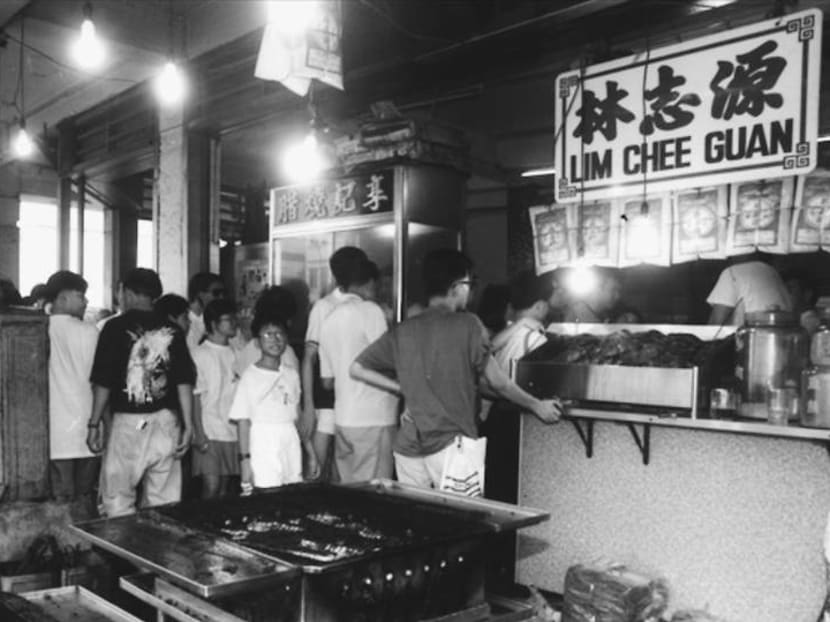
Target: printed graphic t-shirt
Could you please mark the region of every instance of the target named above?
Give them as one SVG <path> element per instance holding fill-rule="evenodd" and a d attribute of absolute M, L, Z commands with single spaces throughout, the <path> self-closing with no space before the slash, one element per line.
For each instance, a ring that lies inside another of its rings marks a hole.
<path fill-rule="evenodd" d="M 142 414 L 165 409 L 178 410 L 177 385 L 193 385 L 195 381 L 195 367 L 180 329 L 164 318 L 151 311 L 130 310 L 108 322 L 101 331 L 90 378 L 90 382 L 110 389 L 110 405 L 113 412 Z"/>

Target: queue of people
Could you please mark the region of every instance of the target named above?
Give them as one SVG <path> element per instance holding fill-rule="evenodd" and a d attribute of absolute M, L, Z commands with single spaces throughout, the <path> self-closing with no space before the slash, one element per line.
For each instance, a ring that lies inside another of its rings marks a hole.
<path fill-rule="evenodd" d="M 203 273 L 192 277 L 187 298 L 163 291 L 157 272 L 139 267 L 125 274 L 118 287 L 119 312 L 97 326 L 85 321 L 87 282 L 78 274 L 59 270 L 44 283 L 43 296 L 49 315 L 50 358 L 49 362 L 51 478 L 55 498 L 80 500 L 85 518 L 97 511 L 109 517 L 135 512 L 136 508 L 179 501 L 188 478 L 202 478 L 198 496 L 209 498 L 314 479 L 347 483 L 382 477 L 480 495 L 484 484 L 485 451 L 478 433 L 479 394 L 509 399 L 546 422 L 553 423 L 562 415 L 559 400 L 537 400 L 514 384 L 493 357 L 489 334 L 476 316 L 466 311 L 473 279 L 471 262 L 455 250 L 432 251 L 424 259 L 424 283 L 429 297 L 423 313 L 391 327 L 387 312 L 376 302 L 380 271 L 361 249 L 345 246 L 331 255 L 330 264 L 336 287 L 311 308 L 301 364 L 287 339 L 298 306 L 289 291 L 278 285 L 265 289 L 254 304 L 250 341 L 242 338 L 236 308 L 218 275 Z"/>

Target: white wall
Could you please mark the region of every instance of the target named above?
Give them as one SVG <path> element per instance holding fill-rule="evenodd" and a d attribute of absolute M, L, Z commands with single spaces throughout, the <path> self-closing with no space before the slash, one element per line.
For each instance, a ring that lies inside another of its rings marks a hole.
<path fill-rule="evenodd" d="M 562 593 L 567 567 L 577 563 L 588 563 L 602 557 L 629 565 L 634 570 L 669 580 L 672 608 L 703 608 L 732 622 L 816 622 L 825 594 L 822 539 L 830 502 L 830 471 L 826 447 L 814 442 L 653 427 L 651 435 L 651 465 L 645 466 L 627 428 L 606 422 L 596 422 L 594 457 L 589 459 L 572 425 L 566 421 L 548 428 L 530 416 L 523 420 L 520 504 L 549 510 L 551 521 L 521 532 L 517 580 Z"/>

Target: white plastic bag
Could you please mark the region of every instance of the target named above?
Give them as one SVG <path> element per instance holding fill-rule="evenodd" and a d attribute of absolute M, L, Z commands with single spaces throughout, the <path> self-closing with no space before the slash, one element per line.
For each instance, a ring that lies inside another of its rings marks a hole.
<path fill-rule="evenodd" d="M 445 491 L 472 497 L 483 496 L 485 477 L 485 466 L 486 438 L 474 439 L 459 435 L 445 452 L 444 461 L 439 489 Z"/>

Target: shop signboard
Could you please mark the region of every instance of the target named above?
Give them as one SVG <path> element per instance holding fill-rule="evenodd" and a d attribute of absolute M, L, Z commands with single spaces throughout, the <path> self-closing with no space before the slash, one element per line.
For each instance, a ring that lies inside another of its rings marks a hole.
<path fill-rule="evenodd" d="M 390 169 L 350 177 L 321 180 L 311 184 L 277 188 L 272 191 L 272 226 L 277 227 L 315 221 L 324 221 L 347 217 L 391 212 L 393 208 L 393 187 L 394 171 Z"/>
<path fill-rule="evenodd" d="M 650 193 L 810 173 L 816 164 L 820 75 L 822 12 L 816 8 L 792 14 L 562 74 L 556 80 L 557 139 L 555 144 L 556 202 L 598 200 L 646 191 Z"/>

